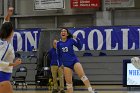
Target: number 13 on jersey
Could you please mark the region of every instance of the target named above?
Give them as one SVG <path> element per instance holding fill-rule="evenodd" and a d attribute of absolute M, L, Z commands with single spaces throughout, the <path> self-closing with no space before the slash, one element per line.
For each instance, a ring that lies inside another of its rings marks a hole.
<path fill-rule="evenodd" d="M 68 52 L 68 47 L 63 47 L 62 50 L 64 52 Z"/>

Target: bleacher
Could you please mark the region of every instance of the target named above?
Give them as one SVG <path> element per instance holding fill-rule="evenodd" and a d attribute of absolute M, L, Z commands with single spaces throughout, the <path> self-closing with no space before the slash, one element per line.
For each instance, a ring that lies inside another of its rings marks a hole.
<path fill-rule="evenodd" d="M 122 84 L 123 82 L 123 60 L 126 59 L 130 59 L 135 56 L 140 56 L 139 50 L 132 50 L 128 51 L 122 50 L 117 51 L 113 50 L 106 51 L 102 50 L 103 51 L 99 50 L 101 51 L 94 50 L 96 51 L 77 51 L 76 54 L 78 57 L 81 63 L 82 64 L 86 74 L 89 78 L 93 85 L 94 84 Z M 90 55 L 88 56 L 89 55 L 86 56 L 82 56 L 86 53 Z M 78 79 L 77 75 L 75 75 L 75 78 Z"/>

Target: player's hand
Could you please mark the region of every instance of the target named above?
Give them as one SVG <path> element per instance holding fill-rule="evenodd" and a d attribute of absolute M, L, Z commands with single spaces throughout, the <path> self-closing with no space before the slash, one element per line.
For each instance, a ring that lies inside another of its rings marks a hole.
<path fill-rule="evenodd" d="M 19 58 L 15 60 L 14 65 L 15 66 L 17 66 L 21 64 L 22 62 L 23 61 Z"/>
<path fill-rule="evenodd" d="M 56 45 L 58 41 L 56 40 L 54 40 L 54 42 Z"/>
<path fill-rule="evenodd" d="M 14 8 L 13 7 L 9 7 L 8 10 L 8 15 L 11 16 L 13 15 Z"/>

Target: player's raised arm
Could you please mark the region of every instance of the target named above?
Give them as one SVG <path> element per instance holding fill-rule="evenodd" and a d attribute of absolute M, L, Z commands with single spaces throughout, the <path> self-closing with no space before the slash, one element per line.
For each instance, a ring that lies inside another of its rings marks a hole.
<path fill-rule="evenodd" d="M 3 23 L 11 21 L 10 20 L 10 18 L 13 14 L 14 8 L 13 7 L 9 7 L 7 13 L 7 14 L 4 19 L 4 22 Z"/>

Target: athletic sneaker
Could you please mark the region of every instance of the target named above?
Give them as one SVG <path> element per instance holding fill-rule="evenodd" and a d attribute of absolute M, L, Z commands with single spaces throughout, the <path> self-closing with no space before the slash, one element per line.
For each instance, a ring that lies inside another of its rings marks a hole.
<path fill-rule="evenodd" d="M 89 93 L 98 93 L 96 91 L 92 91 Z"/>
<path fill-rule="evenodd" d="M 90 93 L 97 93 L 97 91 L 93 91 L 95 90 L 88 92 Z"/>
<path fill-rule="evenodd" d="M 55 89 L 51 92 L 54 93 L 58 93 L 58 91 L 59 90 Z"/>

